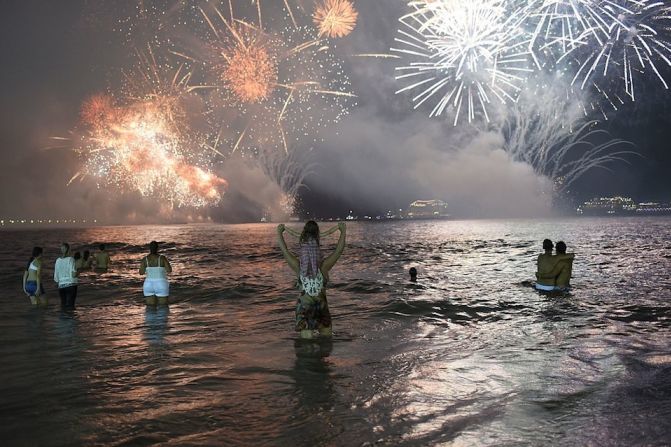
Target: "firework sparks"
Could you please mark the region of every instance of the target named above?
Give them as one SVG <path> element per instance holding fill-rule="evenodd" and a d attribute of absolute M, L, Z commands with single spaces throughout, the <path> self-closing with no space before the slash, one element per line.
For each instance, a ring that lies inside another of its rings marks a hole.
<path fill-rule="evenodd" d="M 479 111 L 489 121 L 487 106 L 495 98 L 504 103 L 513 102 L 522 88 L 528 69 L 528 52 L 525 48 L 527 40 L 521 25 L 526 16 L 520 13 L 507 14 L 503 0 L 477 0 L 466 2 L 425 0 L 409 2 L 415 10 L 400 19 L 402 26 L 396 41 L 400 46 L 391 50 L 404 57 L 406 64 L 396 68 L 397 79 L 411 82 L 396 92 L 417 91 L 413 99 L 416 108 L 436 97 L 437 101 L 431 112 L 431 116 L 440 116 L 449 109 L 453 111 L 455 126 L 462 110 L 466 110 L 469 122 L 473 121 Z"/>
<path fill-rule="evenodd" d="M 322 0 L 322 2 L 316 6 L 313 16 L 313 20 L 318 29 L 320 36 L 327 36 L 333 38 L 339 38 L 347 36 L 352 32 L 356 25 L 358 13 L 350 0 Z"/>
<path fill-rule="evenodd" d="M 298 142 L 315 135 L 318 129 L 331 122 L 337 121 L 348 111 L 349 99 L 354 96 L 345 89 L 349 83 L 346 76 L 333 56 L 331 48 L 316 36 L 311 28 L 287 26 L 275 32 L 246 21 L 241 17 L 229 19 L 211 5 L 208 10 L 200 9 L 205 25 L 205 45 L 210 51 L 203 63 L 208 73 L 220 87 L 213 90 L 212 101 L 211 126 L 225 128 L 224 139 L 231 153 L 238 152 L 256 155 L 269 149 L 282 149 L 285 153 Z M 222 115 L 227 117 L 224 122 L 219 120 Z"/>
<path fill-rule="evenodd" d="M 505 137 L 504 150 L 516 161 L 525 163 L 532 167 L 538 175 L 547 177 L 553 181 L 559 194 L 570 188 L 573 183 L 592 168 L 605 168 L 613 162 L 623 161 L 634 152 L 622 149 L 630 143 L 617 139 L 611 139 L 604 131 L 598 130 L 598 121 L 586 120 L 581 104 L 582 100 L 574 95 L 567 97 L 569 79 L 555 78 L 535 90 L 526 91 L 513 106 L 506 111 L 502 132 Z M 593 144 L 593 140 L 606 142 Z"/>
<path fill-rule="evenodd" d="M 226 23 L 231 35 L 230 39 L 225 42 L 218 51 L 225 62 L 221 70 L 221 78 L 227 88 L 231 90 L 240 101 L 252 103 L 260 102 L 268 98 L 276 87 L 278 79 L 278 69 L 277 62 L 272 52 L 271 45 L 260 30 L 243 24 L 234 24 L 230 26 Z"/>
<path fill-rule="evenodd" d="M 612 99 L 614 89 L 599 87 L 602 83 L 607 84 L 609 78 L 623 81 L 625 94 L 632 100 L 636 100 L 635 87 L 635 78 L 649 73 L 658 80 L 666 90 L 669 86 L 662 73 L 662 67 L 671 67 L 671 7 L 659 1 L 640 0 L 632 1 L 610 1 L 602 8 L 609 23 L 608 27 L 600 28 L 601 33 L 592 45 L 573 51 L 580 62 L 573 81 L 583 88 L 591 84 L 598 88 L 600 93 L 617 109 Z"/>
<path fill-rule="evenodd" d="M 176 206 L 191 206 L 198 207 L 217 203 L 221 198 L 227 182 L 199 165 L 206 165 L 208 160 L 195 150 L 199 146 L 194 140 L 194 134 L 184 124 L 187 111 L 183 103 L 184 96 L 191 92 L 187 82 L 190 76 L 181 66 L 170 76 L 163 76 L 164 67 L 156 63 L 151 50 L 148 55 L 140 54 L 140 69 L 126 75 L 127 82 L 120 101 L 108 94 L 94 95 L 83 103 L 81 113 L 82 131 L 75 148 L 84 160 L 83 169 L 72 178 L 95 177 L 99 184 L 137 191 L 142 195 L 161 198 Z"/>

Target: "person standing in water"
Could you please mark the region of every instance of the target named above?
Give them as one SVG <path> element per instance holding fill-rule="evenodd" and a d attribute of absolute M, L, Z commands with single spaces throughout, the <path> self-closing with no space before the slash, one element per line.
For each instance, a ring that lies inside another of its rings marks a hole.
<path fill-rule="evenodd" d="M 54 280 L 58 285 L 62 309 L 74 309 L 77 294 L 78 274 L 75 264 L 74 258 L 70 256 L 70 246 L 66 243 L 61 243 L 61 256 L 56 261 L 54 269 Z"/>
<path fill-rule="evenodd" d="M 409 270 L 410 280 L 412 282 L 417 282 L 417 278 L 418 272 L 416 268 L 415 267 L 411 267 Z"/>
<path fill-rule="evenodd" d="M 110 256 L 105 250 L 105 245 L 100 243 L 99 247 L 99 251 L 94 255 L 95 261 L 95 271 L 102 273 L 107 271 L 111 262 Z"/>
<path fill-rule="evenodd" d="M 556 255 L 552 257 L 555 261 L 554 267 L 549 271 L 543 273 L 538 279 L 546 283 L 554 283 L 554 290 L 565 292 L 570 291 L 570 279 L 572 275 L 572 269 L 574 257 L 574 253 L 566 254 L 567 247 L 563 240 L 556 243 Z"/>
<path fill-rule="evenodd" d="M 23 274 L 23 289 L 33 305 L 42 304 L 46 305 L 47 301 L 41 281 L 41 261 L 43 251 L 41 247 L 34 247 L 32 251 L 32 255 Z"/>
<path fill-rule="evenodd" d="M 150 254 L 143 258 L 139 271 L 141 275 L 147 275 L 143 285 L 143 291 L 145 298 L 146 304 L 152 306 L 158 304 L 164 305 L 168 303 L 169 291 L 169 283 L 167 279 L 167 274 L 172 272 L 171 265 L 166 257 L 158 254 L 158 244 L 155 240 L 149 243 Z"/>
<path fill-rule="evenodd" d="M 82 263 L 82 270 L 90 270 L 92 265 L 93 259 L 90 255 L 90 251 L 88 250 L 84 250 L 83 254 Z"/>
<path fill-rule="evenodd" d="M 295 330 L 299 332 L 301 337 L 308 339 L 313 337 L 313 331 L 318 330 L 320 335 L 328 337 L 332 336 L 332 324 L 325 291 L 329 273 L 340 257 L 345 247 L 346 235 L 346 225 L 342 223 L 324 233 L 320 234 L 319 227 L 315 221 L 308 221 L 299 237 L 300 245 L 299 255 L 297 256 L 288 250 L 283 233 L 286 231 L 293 235 L 298 235 L 293 230 L 289 230 L 281 223 L 277 228 L 279 245 L 285 259 L 298 278 L 298 286 L 300 293 L 296 306 L 296 315 Z M 325 259 L 322 260 L 320 245 L 320 237 L 340 230 L 340 235 L 335 251 Z"/>
<path fill-rule="evenodd" d="M 574 254 L 565 254 L 565 244 L 562 242 L 564 249 L 564 253 L 559 253 L 559 242 L 557 245 L 558 250 L 556 255 L 551 254 L 554 246 L 551 240 L 545 239 L 543 242 L 544 253 L 539 255 L 537 261 L 537 269 L 536 276 L 537 280 L 535 286 L 537 290 L 544 291 L 551 291 L 560 290 L 557 286 L 557 277 L 560 272 L 554 273 L 557 266 L 567 261 L 572 262 Z"/>

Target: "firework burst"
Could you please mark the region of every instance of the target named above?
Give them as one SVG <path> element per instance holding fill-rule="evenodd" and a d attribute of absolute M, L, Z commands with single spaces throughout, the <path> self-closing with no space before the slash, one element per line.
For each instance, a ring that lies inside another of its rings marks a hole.
<path fill-rule="evenodd" d="M 356 25 L 358 14 L 353 4 L 350 0 L 323 0 L 315 8 L 313 15 L 313 20 L 318 29 L 320 36 L 327 36 L 333 38 L 339 38 L 347 36 L 352 32 Z"/>
<path fill-rule="evenodd" d="M 180 66 L 169 78 L 160 74 L 168 67 L 156 64 L 151 49 L 147 55 L 140 54 L 140 69 L 126 75 L 126 81 L 121 100 L 116 100 L 111 94 L 94 95 L 83 103 L 81 113 L 81 131 L 75 143 L 75 149 L 83 158 L 83 168 L 73 179 L 91 176 L 103 187 L 113 186 L 123 190 L 138 191 L 141 195 L 163 199 L 175 206 L 198 207 L 217 203 L 221 198 L 227 182 L 206 169 L 208 158 L 198 151 L 199 145 L 192 129 L 185 125 L 187 112 L 185 98 L 190 91 L 188 84 L 189 75 Z"/>
<path fill-rule="evenodd" d="M 417 92 L 413 98 L 416 108 L 429 101 L 436 100 L 430 116 L 439 116 L 451 109 L 454 114 L 454 125 L 458 123 L 461 112 L 465 110 L 470 123 L 480 113 L 489 121 L 487 107 L 495 99 L 503 103 L 513 102 L 521 90 L 526 76 L 529 72 L 528 41 L 521 25 L 526 17 L 523 13 L 508 14 L 503 0 L 478 0 L 462 2 L 448 0 L 434 1 L 425 0 L 409 2 L 415 10 L 400 19 L 402 26 L 395 41 L 400 46 L 391 50 L 402 56 L 404 65 L 398 66 L 396 79 L 410 83 L 396 92 Z"/>
<path fill-rule="evenodd" d="M 631 100 L 636 100 L 635 85 L 636 78 L 648 75 L 658 80 L 665 90 L 670 88 L 662 73 L 671 67 L 671 7 L 660 1 L 639 0 L 621 1 L 603 2 L 604 19 L 608 21 L 608 25 L 600 28 L 592 44 L 581 47 L 570 54 L 577 60 L 574 82 L 584 89 L 591 84 L 615 108 L 623 102 L 617 88 L 612 80 L 624 86 L 624 94 Z"/>
<path fill-rule="evenodd" d="M 265 151 L 280 149 L 287 153 L 291 147 L 311 137 L 315 143 L 318 139 L 318 131 L 326 125 L 338 121 L 347 111 L 353 95 L 347 91 L 349 82 L 327 43 L 318 37 L 310 27 L 286 26 L 275 33 L 240 18 L 231 11 L 228 18 L 216 8 L 198 10 L 204 20 L 205 45 L 209 54 L 202 62 L 210 80 L 205 84 L 214 85 L 210 100 L 212 127 L 221 129 L 223 145 L 229 147 L 231 153 L 241 152 L 256 156 Z"/>
<path fill-rule="evenodd" d="M 221 69 L 221 78 L 227 88 L 231 90 L 239 101 L 253 103 L 260 102 L 268 98 L 276 87 L 278 79 L 278 69 L 277 62 L 272 52 L 271 44 L 259 30 L 244 24 L 234 24 L 230 26 L 231 37 L 218 52 L 225 62 Z"/>

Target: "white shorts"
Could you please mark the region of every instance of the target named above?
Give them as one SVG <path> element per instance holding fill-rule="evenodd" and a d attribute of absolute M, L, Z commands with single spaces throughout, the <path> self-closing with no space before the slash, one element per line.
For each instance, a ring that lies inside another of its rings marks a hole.
<path fill-rule="evenodd" d="M 545 291 L 551 291 L 560 290 L 553 286 L 545 285 L 536 283 L 534 287 L 538 290 Z"/>
<path fill-rule="evenodd" d="M 169 284 L 168 280 L 164 279 L 145 279 L 143 286 L 143 292 L 145 297 L 155 296 L 160 297 L 169 297 Z"/>

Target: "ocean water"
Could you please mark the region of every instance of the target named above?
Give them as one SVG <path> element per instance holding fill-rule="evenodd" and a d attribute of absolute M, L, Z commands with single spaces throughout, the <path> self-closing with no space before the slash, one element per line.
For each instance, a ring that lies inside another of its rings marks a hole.
<path fill-rule="evenodd" d="M 296 295 L 292 275 L 277 249 L 274 225 L 237 225 L 148 226 L 0 232 L 0 360 L 0 437 L 3 445 L 224 445 L 351 446 L 388 445 L 517 446 L 562 445 L 628 446 L 671 445 L 671 218 L 586 219 L 552 220 L 383 222 L 349 224 L 347 249 L 331 275 L 328 297 L 334 323 L 333 341 L 299 341 L 292 330 Z M 75 312 L 61 313 L 51 270 L 61 240 L 81 250 L 105 241 L 113 259 L 113 270 L 105 275 L 83 274 Z M 565 240 L 576 255 L 572 293 L 564 298 L 541 295 L 523 283 L 533 279 L 535 258 L 545 237 Z M 143 305 L 138 263 L 151 239 L 159 240 L 173 267 L 170 307 L 150 309 Z M 45 247 L 43 280 L 51 303 L 46 309 L 32 308 L 21 291 L 21 274 L 33 244 Z M 418 266 L 419 280 L 415 285 L 406 279 L 409 266 Z M 323 242 L 326 252 L 334 248 L 335 234 Z"/>

